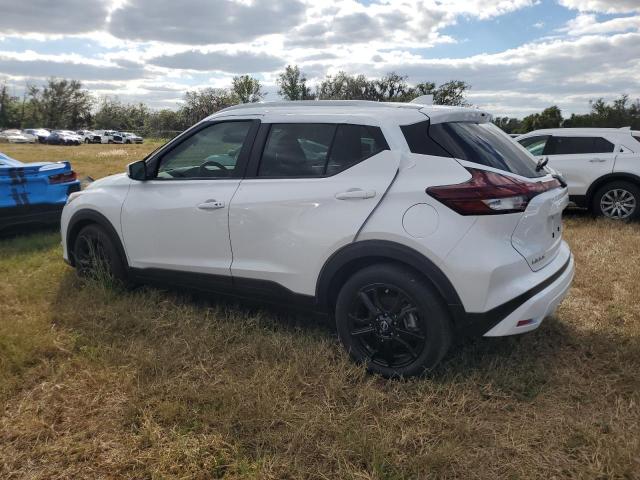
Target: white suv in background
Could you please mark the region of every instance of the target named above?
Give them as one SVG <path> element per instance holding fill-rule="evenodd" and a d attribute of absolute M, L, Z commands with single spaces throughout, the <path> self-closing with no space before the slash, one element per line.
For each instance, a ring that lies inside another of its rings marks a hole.
<path fill-rule="evenodd" d="M 570 199 L 578 206 L 590 209 L 593 213 L 615 219 L 629 220 L 640 217 L 640 133 L 629 129 L 595 128 L 560 128 L 533 131 L 515 139 L 541 161 L 548 158 L 550 167 L 559 171 L 566 180 L 569 189 Z"/>
<path fill-rule="evenodd" d="M 384 376 L 410 376 L 429 370 L 443 358 L 455 335 L 502 336 L 532 331 L 557 307 L 569 289 L 574 273 L 574 260 L 562 237 L 561 213 L 569 201 L 566 187 L 490 121 L 490 115 L 473 109 L 356 101 L 316 101 L 241 105 L 223 110 L 200 122 L 143 160 L 130 164 L 127 172 L 93 182 L 86 190 L 71 195 L 61 217 L 64 258 L 82 274 L 91 273 L 99 265 L 126 282 L 157 282 L 309 307 L 334 316 L 340 338 L 352 358 Z"/>

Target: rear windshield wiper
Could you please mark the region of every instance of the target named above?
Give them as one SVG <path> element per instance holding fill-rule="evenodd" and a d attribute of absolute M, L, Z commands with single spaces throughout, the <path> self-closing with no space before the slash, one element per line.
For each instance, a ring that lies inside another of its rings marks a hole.
<path fill-rule="evenodd" d="M 547 158 L 541 159 L 538 162 L 536 167 L 536 171 L 540 171 L 547 165 L 549 161 L 548 156 Z"/>

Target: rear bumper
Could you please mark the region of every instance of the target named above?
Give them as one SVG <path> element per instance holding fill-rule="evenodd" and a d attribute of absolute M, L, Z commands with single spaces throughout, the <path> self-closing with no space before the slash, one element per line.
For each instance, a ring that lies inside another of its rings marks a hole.
<path fill-rule="evenodd" d="M 503 336 L 520 334 L 536 329 L 545 317 L 552 314 L 564 298 L 570 288 L 575 272 L 575 266 L 573 257 L 570 253 L 567 259 L 553 274 L 512 299 L 485 312 L 477 313 L 464 313 L 462 322 L 459 328 L 459 334 L 466 336 Z M 521 325 L 517 324 L 524 321 Z"/>

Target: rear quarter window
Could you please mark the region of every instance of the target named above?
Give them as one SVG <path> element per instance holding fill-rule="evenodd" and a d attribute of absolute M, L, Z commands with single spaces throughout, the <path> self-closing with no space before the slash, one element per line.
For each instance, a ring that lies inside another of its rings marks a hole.
<path fill-rule="evenodd" d="M 448 122 L 429 126 L 429 136 L 453 157 L 531 178 L 546 176 L 546 171 L 536 171 L 537 163 L 534 158 L 498 127 L 491 123 Z"/>

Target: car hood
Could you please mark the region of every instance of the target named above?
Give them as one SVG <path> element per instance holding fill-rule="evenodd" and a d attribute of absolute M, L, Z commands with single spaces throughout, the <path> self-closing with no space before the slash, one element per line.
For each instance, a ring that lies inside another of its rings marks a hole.
<path fill-rule="evenodd" d="M 86 189 L 102 188 L 103 187 L 120 184 L 125 184 L 130 182 L 130 180 L 126 173 L 120 173 L 111 175 L 94 181 L 87 186 Z"/>

